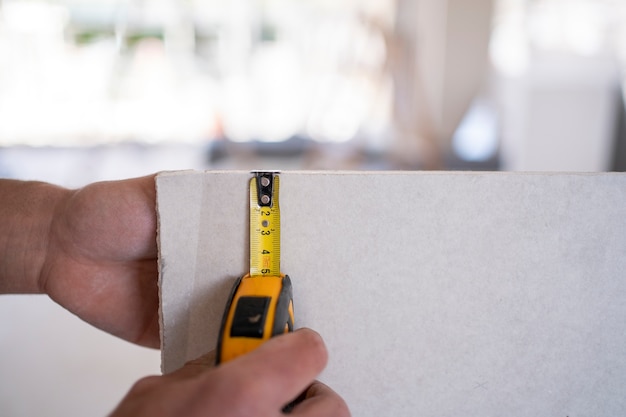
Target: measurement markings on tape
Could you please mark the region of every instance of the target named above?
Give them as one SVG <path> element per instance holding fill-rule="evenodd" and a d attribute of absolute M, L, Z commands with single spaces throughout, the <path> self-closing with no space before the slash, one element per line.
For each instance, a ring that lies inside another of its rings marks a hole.
<path fill-rule="evenodd" d="M 279 195 L 279 177 L 276 172 L 258 172 L 250 181 L 250 266 L 250 276 L 280 276 L 280 218 Z"/>

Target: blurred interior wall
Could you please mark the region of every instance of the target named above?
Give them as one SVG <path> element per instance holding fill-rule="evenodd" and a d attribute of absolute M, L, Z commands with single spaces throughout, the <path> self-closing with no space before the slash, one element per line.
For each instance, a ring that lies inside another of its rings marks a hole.
<path fill-rule="evenodd" d="M 524 72 L 514 77 L 500 76 L 497 82 L 504 129 L 502 133 L 501 154 L 503 169 L 513 171 L 571 171 L 594 172 L 611 170 L 614 158 L 620 86 L 618 66 L 613 57 L 600 55 L 586 56 L 564 53 L 535 54 Z"/>
<path fill-rule="evenodd" d="M 494 31 L 491 43 L 491 53 L 495 71 L 492 88 L 499 112 L 501 169 L 516 171 L 571 171 L 596 172 L 616 169 L 620 148 L 618 124 L 620 118 L 623 85 L 626 39 L 623 22 L 626 17 L 626 3 L 622 1 L 608 1 L 580 0 L 576 1 L 548 0 L 500 0 L 494 21 Z"/>
<path fill-rule="evenodd" d="M 398 0 L 394 32 L 389 49 L 391 53 L 391 72 L 394 83 L 393 115 L 395 130 L 391 150 L 395 157 L 406 164 L 419 166 L 423 168 L 441 168 L 443 155 L 450 151 L 452 136 L 475 95 L 484 86 L 488 65 L 488 52 L 493 6 L 493 0 Z"/>

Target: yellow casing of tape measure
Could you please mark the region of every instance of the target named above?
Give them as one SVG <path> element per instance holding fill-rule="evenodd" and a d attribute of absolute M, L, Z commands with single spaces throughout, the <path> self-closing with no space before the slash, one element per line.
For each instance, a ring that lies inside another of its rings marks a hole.
<path fill-rule="evenodd" d="M 219 336 L 216 361 L 217 364 L 228 361 L 255 349 L 270 338 L 277 335 L 293 331 L 294 319 L 294 313 L 291 280 L 287 275 L 275 276 L 252 276 L 248 274 L 237 281 L 234 286 L 225 311 Z"/>

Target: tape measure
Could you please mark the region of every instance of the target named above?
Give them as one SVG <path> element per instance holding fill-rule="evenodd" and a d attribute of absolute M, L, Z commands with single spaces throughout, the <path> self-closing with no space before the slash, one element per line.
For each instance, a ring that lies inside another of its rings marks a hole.
<path fill-rule="evenodd" d="M 280 219 L 279 196 L 279 175 L 274 172 L 259 172 L 250 181 L 249 187 L 250 201 L 249 211 L 250 225 L 250 276 L 280 276 Z"/>
<path fill-rule="evenodd" d="M 273 336 L 293 331 L 294 315 L 291 279 L 280 272 L 280 219 L 279 196 L 279 174 L 275 171 L 255 171 L 249 183 L 250 255 L 249 273 L 241 277 L 235 282 L 227 302 L 219 333 L 216 360 L 217 364 L 231 360 L 254 349 Z"/>

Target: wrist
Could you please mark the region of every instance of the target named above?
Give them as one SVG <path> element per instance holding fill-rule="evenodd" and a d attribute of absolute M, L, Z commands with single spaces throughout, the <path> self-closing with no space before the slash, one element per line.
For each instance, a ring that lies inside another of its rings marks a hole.
<path fill-rule="evenodd" d="M 63 199 L 69 194 L 69 190 L 43 182 L 7 180 L 0 180 L 0 197 L 3 201 L 0 205 L 0 293 L 44 293 L 40 278 L 44 262 L 49 248 L 51 227 L 57 208 Z"/>

